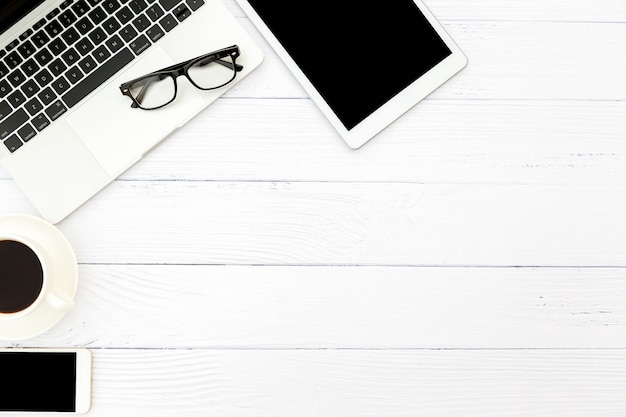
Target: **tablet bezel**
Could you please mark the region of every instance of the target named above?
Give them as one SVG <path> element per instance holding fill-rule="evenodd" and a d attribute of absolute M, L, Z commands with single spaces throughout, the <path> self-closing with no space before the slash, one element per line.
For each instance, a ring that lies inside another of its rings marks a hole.
<path fill-rule="evenodd" d="M 467 65 L 467 59 L 458 46 L 421 0 L 412 0 L 452 53 L 425 74 L 409 85 L 379 108 L 350 130 L 345 127 L 331 108 L 259 15 L 247 0 L 236 0 L 236 1 L 256 27 L 318 107 L 338 132 L 350 148 L 357 149 L 363 145 L 452 77 Z M 284 18 L 292 18 L 287 14 Z"/>

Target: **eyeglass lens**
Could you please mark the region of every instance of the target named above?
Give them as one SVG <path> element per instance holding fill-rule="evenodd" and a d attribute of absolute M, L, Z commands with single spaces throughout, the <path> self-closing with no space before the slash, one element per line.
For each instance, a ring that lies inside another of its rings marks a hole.
<path fill-rule="evenodd" d="M 154 109 L 165 105 L 169 103 L 175 98 L 176 92 L 176 87 L 174 77 L 169 74 L 159 74 L 146 77 L 138 80 L 129 86 L 129 92 L 142 109 Z M 196 60 L 187 70 L 187 74 L 189 78 L 195 86 L 201 89 L 213 89 L 218 88 L 228 83 L 234 79 L 236 74 L 235 65 L 231 56 L 228 55 L 218 59 L 214 56 Z"/>
<path fill-rule="evenodd" d="M 153 109 L 165 105 L 174 99 L 176 92 L 174 78 L 168 75 L 156 75 L 147 77 L 141 79 L 129 86 L 129 92 L 142 109 Z"/>

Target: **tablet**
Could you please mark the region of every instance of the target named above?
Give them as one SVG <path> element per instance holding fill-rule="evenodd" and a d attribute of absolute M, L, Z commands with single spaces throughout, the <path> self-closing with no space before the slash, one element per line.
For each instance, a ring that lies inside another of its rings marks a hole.
<path fill-rule="evenodd" d="M 467 65 L 467 59 L 443 28 L 420 0 L 402 0 L 374 1 L 352 0 L 285 1 L 271 0 L 236 0 L 306 91 L 350 147 L 357 149 Z"/>

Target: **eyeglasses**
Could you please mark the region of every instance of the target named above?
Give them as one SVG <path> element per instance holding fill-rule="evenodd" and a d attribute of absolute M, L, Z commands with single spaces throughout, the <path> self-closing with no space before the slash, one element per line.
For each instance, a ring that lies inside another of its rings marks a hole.
<path fill-rule="evenodd" d="M 133 102 L 130 107 L 151 110 L 160 108 L 174 101 L 177 91 L 177 78 L 184 75 L 197 88 L 203 90 L 210 90 L 219 88 L 231 82 L 244 67 L 235 63 L 240 53 L 238 45 L 233 45 L 151 73 L 124 83 L 120 87 L 122 94 L 130 97 Z"/>

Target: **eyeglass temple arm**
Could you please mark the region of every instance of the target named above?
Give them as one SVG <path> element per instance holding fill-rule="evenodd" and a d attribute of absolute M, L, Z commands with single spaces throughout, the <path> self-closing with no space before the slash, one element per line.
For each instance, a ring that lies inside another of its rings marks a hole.
<path fill-rule="evenodd" d="M 197 64 L 200 66 L 205 66 L 209 64 L 214 62 L 232 70 L 233 69 L 238 72 L 242 71 L 244 67 L 241 65 L 221 59 L 216 59 L 212 57 L 209 57 L 204 60 L 201 61 Z"/>

